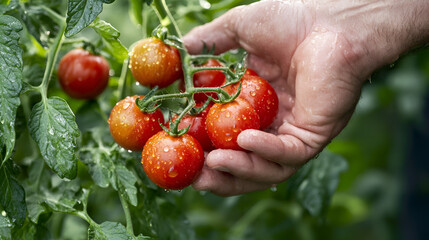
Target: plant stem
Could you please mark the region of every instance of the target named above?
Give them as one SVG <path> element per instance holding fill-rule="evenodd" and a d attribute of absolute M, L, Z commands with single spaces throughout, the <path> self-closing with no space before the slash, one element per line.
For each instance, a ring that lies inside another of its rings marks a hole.
<path fill-rule="evenodd" d="M 42 83 L 37 87 L 41 93 L 43 101 L 46 101 L 47 97 L 47 91 L 49 84 L 50 79 L 51 79 L 54 68 L 58 55 L 59 50 L 61 47 L 64 36 L 66 25 L 64 21 L 60 26 L 60 30 L 51 47 L 48 53 L 47 62 L 45 71 Z"/>
<path fill-rule="evenodd" d="M 126 95 L 127 97 L 126 88 L 127 76 L 128 70 L 129 58 L 127 58 L 124 62 L 122 67 L 121 74 L 119 80 L 118 90 L 119 92 L 119 99 L 117 100 L 123 99 Z"/>
<path fill-rule="evenodd" d="M 128 203 L 127 203 L 122 194 L 119 193 L 119 197 L 125 214 L 126 220 L 126 227 L 128 232 L 133 236 L 134 236 L 133 225 L 131 216 Z"/>

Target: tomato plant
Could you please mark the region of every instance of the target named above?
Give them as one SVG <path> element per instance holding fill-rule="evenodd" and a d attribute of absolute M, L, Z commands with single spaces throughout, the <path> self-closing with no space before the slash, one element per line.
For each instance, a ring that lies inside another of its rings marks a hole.
<path fill-rule="evenodd" d="M 237 83 L 242 76 L 255 75 L 245 64 L 246 52 L 240 49 L 216 55 L 209 54 L 189 55 L 181 40 L 182 32 L 211 20 L 229 8 L 253 1 L 219 0 L 198 1 L 133 0 L 127 1 L 101 0 L 48 0 L 26 1 L 10 0 L 0 2 L 0 110 L 0 239 L 176 239 L 180 240 L 207 239 L 245 239 L 250 236 L 255 239 L 282 239 L 286 236 L 297 236 L 315 234 L 310 228 L 320 229 L 319 222 L 308 216 L 329 217 L 324 232 L 330 232 L 331 223 L 343 219 L 360 222 L 369 211 L 366 200 L 350 192 L 334 197 L 333 206 L 329 205 L 341 173 L 347 168 L 346 163 L 340 156 L 327 151 L 319 156 L 318 161 L 310 162 L 290 181 L 269 190 L 233 198 L 222 198 L 186 187 L 194 181 L 204 164 L 204 149 L 208 152 L 215 148 L 238 148 L 234 139 L 244 129 L 257 128 L 258 110 L 238 96 Z M 349 151 L 360 151 L 353 144 L 350 148 L 348 139 L 335 147 L 347 145 L 342 151 L 351 156 L 364 155 L 375 150 L 363 148 L 358 154 Z M 347 215 L 337 218 L 325 214 L 331 207 Z M 98 56 L 90 54 L 80 48 L 88 45 Z M 247 80 L 242 80 L 241 94 L 247 91 Z M 182 78 L 184 86 L 180 90 L 174 81 Z M 374 148 L 386 150 L 387 146 L 370 143 Z M 377 118 L 373 117 L 365 127 L 371 127 Z M 166 189 L 186 189 L 166 192 L 154 183 Z M 353 164 L 365 162 L 355 156 Z M 214 172 L 228 178 L 230 173 Z M 235 87 L 221 88 L 222 84 L 230 84 Z M 365 114 L 370 114 L 372 108 L 364 108 Z M 377 128 L 388 122 L 381 119 Z M 157 123 L 165 121 L 166 130 Z M 72 97 L 63 100 L 64 92 Z M 348 177 L 348 184 L 353 183 L 353 177 Z M 217 145 L 213 146 L 209 131 Z M 268 102 L 266 95 L 261 102 Z"/>
<path fill-rule="evenodd" d="M 191 184 L 201 172 L 204 162 L 204 155 L 202 147 L 196 139 L 190 135 L 186 134 L 176 137 L 170 136 L 166 131 L 161 131 L 149 139 L 142 152 L 142 165 L 148 177 L 156 184 L 162 188 L 167 189 L 182 189 Z"/>
<path fill-rule="evenodd" d="M 159 39 L 151 37 L 139 41 L 133 48 L 130 54 L 130 69 L 135 79 L 142 85 L 152 87 L 156 86 L 163 88 L 168 86 L 181 77 L 182 73 L 181 61 L 179 52 L 175 47 L 167 45 Z"/>
<path fill-rule="evenodd" d="M 259 129 L 260 125 L 259 117 L 255 109 L 245 100 L 237 97 L 233 102 L 223 104 L 217 103 L 210 108 L 206 121 L 207 132 L 209 137 L 213 143 L 215 147 L 225 149 L 244 150 L 237 144 L 237 137 L 243 130 L 250 129 Z"/>
<path fill-rule="evenodd" d="M 158 132 L 162 130 L 158 122 L 164 122 L 163 116 L 160 110 L 157 110 L 151 113 L 144 113 L 138 108 L 135 102 L 137 98 L 143 98 L 142 94 L 139 96 L 135 96 L 127 97 L 116 104 L 111 112 L 108 120 L 110 132 L 115 141 L 121 146 L 126 149 L 134 151 L 141 151 L 148 139 Z"/>
<path fill-rule="evenodd" d="M 58 71 L 58 78 L 61 86 L 66 93 L 73 98 L 84 99 L 92 99 L 98 96 L 107 86 L 109 78 L 109 64 L 105 58 L 101 56 L 94 55 L 87 51 L 82 49 L 75 49 L 64 55 L 59 64 Z"/>

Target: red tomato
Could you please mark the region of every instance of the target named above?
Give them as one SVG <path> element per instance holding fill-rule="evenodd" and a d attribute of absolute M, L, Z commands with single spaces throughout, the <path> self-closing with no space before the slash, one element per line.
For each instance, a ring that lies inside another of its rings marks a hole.
<path fill-rule="evenodd" d="M 173 137 L 164 131 L 160 131 L 148 140 L 142 152 L 142 159 L 141 161 L 146 174 L 150 180 L 160 187 L 166 189 L 182 189 L 193 183 L 200 173 L 204 164 L 204 153 L 202 148 L 196 139 L 188 134 L 185 134 L 179 137 Z"/>
<path fill-rule="evenodd" d="M 272 87 L 267 81 L 260 77 L 255 75 L 244 75 L 241 80 L 242 85 L 241 90 L 239 97 L 246 99 L 253 107 L 259 115 L 260 121 L 260 128 L 264 129 L 268 127 L 273 123 L 278 112 L 278 106 L 279 102 L 278 97 L 275 91 Z M 225 90 L 230 94 L 234 94 L 237 90 L 238 84 L 234 84 L 226 87 Z"/>
<path fill-rule="evenodd" d="M 178 127 L 180 131 L 180 129 L 184 129 L 188 127 L 190 124 L 190 127 L 187 133 L 197 139 L 197 140 L 201 145 L 203 149 L 203 150 L 208 151 L 215 149 L 214 148 L 213 144 L 208 136 L 206 128 L 206 117 L 211 105 L 209 105 L 205 110 L 198 115 L 194 116 L 195 115 L 185 115 L 181 120 Z M 177 117 L 177 115 L 173 117 L 173 122 Z M 197 107 L 199 107 L 203 104 L 198 104 Z"/>
<path fill-rule="evenodd" d="M 255 72 L 255 71 L 249 68 L 247 68 L 245 74 L 246 75 L 260 76 Z"/>
<path fill-rule="evenodd" d="M 110 132 L 116 143 L 126 149 L 134 151 L 141 151 L 149 138 L 158 132 L 162 130 L 161 126 L 159 125 L 159 121 L 164 122 L 162 111 L 158 110 L 152 113 L 145 113 L 141 111 L 135 103 L 136 99 L 144 97 L 145 96 L 137 96 L 128 97 L 118 102 L 112 110 L 108 120 Z"/>
<path fill-rule="evenodd" d="M 260 125 L 259 117 L 255 109 L 245 100 L 237 97 L 234 101 L 225 104 L 215 103 L 210 109 L 206 121 L 206 126 L 208 135 L 216 148 L 243 150 L 237 143 L 237 137 L 243 130 L 250 129 L 259 129 Z"/>
<path fill-rule="evenodd" d="M 205 71 L 200 71 L 195 73 L 193 76 L 194 87 L 218 87 L 222 86 L 225 82 L 226 80 L 225 76 L 222 71 L 216 70 L 203 70 Z M 213 97 L 217 100 L 217 94 L 215 93 L 197 93 L 193 95 L 196 102 L 204 102 L 208 99 L 207 95 Z M 222 64 L 218 61 L 214 59 L 209 59 L 206 63 L 201 66 L 204 67 L 222 67 Z"/>
<path fill-rule="evenodd" d="M 182 70 L 180 54 L 177 48 L 168 45 L 156 38 L 147 38 L 138 42 L 133 49 L 130 55 L 130 63 L 129 65 L 133 76 L 139 83 L 145 86 L 151 87 L 157 86 L 161 88 L 167 87 L 182 76 Z"/>
<path fill-rule="evenodd" d="M 101 56 L 94 55 L 83 49 L 75 49 L 64 55 L 64 56 L 60 61 L 58 71 L 57 73 L 60 84 L 62 88 L 67 94 L 73 98 L 82 99 L 93 99 L 103 92 L 103 91 L 107 86 L 109 78 L 109 65 L 106 59 Z"/>

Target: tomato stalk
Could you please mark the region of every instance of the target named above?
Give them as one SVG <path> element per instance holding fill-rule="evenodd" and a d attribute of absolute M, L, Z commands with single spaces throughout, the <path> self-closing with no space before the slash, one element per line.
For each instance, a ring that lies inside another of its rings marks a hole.
<path fill-rule="evenodd" d="M 58 55 L 60 49 L 64 38 L 64 32 L 65 34 L 66 25 L 64 21 L 61 25 L 60 23 L 60 29 L 57 36 L 54 41 L 48 53 L 46 68 L 42 82 L 38 87 L 36 87 L 40 92 L 42 96 L 43 101 L 46 101 L 47 97 L 47 91 L 49 84 L 50 79 L 51 79 L 54 68 Z"/>

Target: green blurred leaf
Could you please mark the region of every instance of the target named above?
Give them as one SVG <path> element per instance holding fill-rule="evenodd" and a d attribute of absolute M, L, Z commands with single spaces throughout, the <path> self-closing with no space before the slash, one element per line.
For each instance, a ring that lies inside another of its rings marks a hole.
<path fill-rule="evenodd" d="M 48 47 L 49 41 L 57 35 L 59 27 L 51 17 L 49 13 L 47 13 L 46 8 L 42 8 L 38 6 L 33 6 L 35 7 L 29 6 L 31 7 L 26 8 L 21 11 L 21 16 L 25 24 L 27 30 L 37 41 L 41 45 L 46 48 Z"/>
<path fill-rule="evenodd" d="M 22 26 L 18 20 L 10 16 L 0 15 L 0 22 L 0 74 L 0 154 L 3 147 L 6 147 L 6 153 L 1 161 L 2 163 L 11 156 L 13 150 L 15 145 L 15 122 L 16 112 L 20 103 L 19 95 L 22 88 L 22 51 L 19 44 L 20 34 L 18 33 L 22 30 Z"/>
<path fill-rule="evenodd" d="M 119 41 L 120 34 L 112 25 L 98 18 L 96 18 L 90 25 L 102 38 L 103 42 L 106 47 L 107 51 L 108 52 L 113 56 L 120 62 L 123 62 L 127 57 L 128 59 L 128 53 L 127 49 L 123 46 L 120 40 Z"/>
<path fill-rule="evenodd" d="M 40 102 L 34 106 L 30 117 L 29 126 L 29 130 L 32 137 L 36 142 L 44 159 L 50 168 L 62 178 L 72 179 L 76 177 L 77 169 L 77 157 L 75 153 L 77 148 L 76 141 L 80 133 L 76 123 L 74 115 L 67 103 L 63 99 L 56 97 L 52 97 L 44 102 Z"/>
<path fill-rule="evenodd" d="M 133 238 L 127 231 L 125 227 L 122 224 L 114 222 L 103 222 L 103 223 L 97 226 L 90 226 L 89 230 L 88 231 L 88 239 L 93 240 L 107 240 L 105 239 L 112 240 L 132 240 Z"/>
<path fill-rule="evenodd" d="M 346 171 L 348 167 L 346 160 L 341 156 L 333 153 L 325 149 L 317 158 L 312 160 L 303 167 L 292 180 L 293 184 L 297 184 L 297 197 L 303 207 L 309 211 L 311 215 L 318 216 L 325 215 L 331 199 L 338 185 L 340 173 Z"/>
<path fill-rule="evenodd" d="M 0 202 L 4 210 L 7 214 L 13 223 L 20 227 L 23 224 L 26 217 L 27 208 L 25 200 L 25 192 L 23 188 L 14 177 L 10 175 L 7 163 L 4 166 L 0 168 Z"/>
<path fill-rule="evenodd" d="M 85 28 L 90 25 L 103 10 L 103 2 L 108 4 L 114 2 L 114 0 L 68 0 L 68 9 L 66 22 L 67 24 L 65 35 L 66 37 L 70 37 L 78 33 Z"/>
<path fill-rule="evenodd" d="M 125 197 L 128 202 L 135 206 L 137 205 L 137 190 L 135 186 L 136 181 L 137 183 L 137 179 L 134 174 L 134 173 L 127 169 L 125 166 L 121 165 L 116 165 L 115 168 L 115 174 L 113 175 L 115 179 L 116 180 L 111 182 L 116 191 L 117 190 Z"/>
<path fill-rule="evenodd" d="M 0 239 L 5 240 L 10 240 L 11 238 L 11 231 L 12 225 L 7 217 L 0 215 Z"/>

